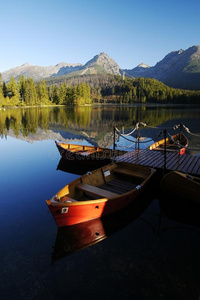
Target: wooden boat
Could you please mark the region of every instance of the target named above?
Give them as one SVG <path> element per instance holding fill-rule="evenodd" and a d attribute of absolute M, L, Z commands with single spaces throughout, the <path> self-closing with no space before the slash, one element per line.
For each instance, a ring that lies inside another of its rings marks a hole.
<path fill-rule="evenodd" d="M 191 176 L 177 171 L 172 171 L 165 175 L 162 179 L 160 184 L 161 186 L 161 190 L 165 193 L 170 194 L 174 199 L 177 198 L 183 200 L 187 200 L 196 202 L 200 203 L 200 178 Z"/>
<path fill-rule="evenodd" d="M 89 162 L 93 162 L 97 161 L 100 162 L 104 162 L 105 164 L 109 164 L 115 156 L 120 156 L 126 153 L 126 151 L 109 149 L 107 148 L 96 147 L 90 146 L 72 144 L 64 143 L 59 143 L 55 141 L 57 147 L 59 151 L 61 156 L 65 159 L 69 161 L 74 161 L 83 164 L 88 164 Z"/>
<path fill-rule="evenodd" d="M 117 162 L 108 165 L 86 174 L 80 177 L 68 184 L 49 200 L 46 201 L 47 204 L 58 226 L 59 227 L 76 224 L 98 218 L 110 214 L 123 208 L 132 202 L 139 195 L 155 172 L 155 170 L 148 167 L 121 162 Z"/>
<path fill-rule="evenodd" d="M 188 140 L 186 136 L 181 132 L 177 134 L 172 136 L 173 140 L 167 137 L 166 140 L 166 151 L 169 152 L 178 152 L 181 154 L 185 154 L 186 148 L 188 145 Z M 164 151 L 165 149 L 165 139 L 163 139 L 154 143 L 148 147 L 149 150 L 153 150 Z"/>
<path fill-rule="evenodd" d="M 152 200 L 149 199 L 149 192 L 146 196 L 144 192 L 142 195 L 142 201 L 139 196 L 133 203 L 121 210 L 106 216 L 100 218 L 77 224 L 71 226 L 67 226 L 58 228 L 56 239 L 53 247 L 52 260 L 52 265 L 56 261 L 74 253 L 77 252 L 101 242 L 115 233 L 119 231 L 133 222 L 139 217 L 144 210 L 148 207 Z"/>

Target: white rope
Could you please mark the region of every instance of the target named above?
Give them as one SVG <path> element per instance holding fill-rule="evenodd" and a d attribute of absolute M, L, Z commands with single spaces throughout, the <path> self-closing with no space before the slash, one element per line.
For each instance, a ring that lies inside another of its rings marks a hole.
<path fill-rule="evenodd" d="M 139 129 L 139 123 L 137 123 L 135 127 L 131 132 L 126 134 L 122 134 L 119 129 L 115 127 L 115 129 L 119 135 L 124 136 L 128 136 L 135 132 L 135 131 Z"/>
<path fill-rule="evenodd" d="M 184 124 L 183 126 L 187 133 L 188 133 L 194 136 L 200 137 L 200 135 L 195 134 L 190 132 L 189 128 L 187 128 Z"/>
<path fill-rule="evenodd" d="M 171 129 L 174 127 L 167 127 L 169 128 L 163 127 L 156 127 L 148 125 L 145 123 L 141 122 L 139 123 L 145 127 L 153 128 L 154 129 L 160 129 L 158 130 L 163 129 Z M 176 124 L 175 126 L 177 126 Z"/>

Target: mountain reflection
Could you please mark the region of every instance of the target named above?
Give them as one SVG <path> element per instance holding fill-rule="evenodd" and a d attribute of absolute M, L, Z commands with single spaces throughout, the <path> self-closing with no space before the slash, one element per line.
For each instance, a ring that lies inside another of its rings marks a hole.
<path fill-rule="evenodd" d="M 4 110 L 0 110 L 0 133 L 2 137 L 9 135 L 13 135 L 18 138 L 33 135 L 35 140 L 42 140 L 41 131 L 46 133 L 46 139 L 55 139 L 57 136 L 51 134 L 60 133 L 59 139 L 71 138 L 86 139 L 93 144 L 98 144 L 102 147 L 107 147 L 112 144 L 111 138 L 113 134 L 113 127 L 114 125 L 121 130 L 123 127 L 127 130 L 134 128 L 135 124 L 139 121 L 143 122 L 153 127 L 159 126 L 165 124 L 175 125 L 190 120 L 192 121 L 200 119 L 200 110 L 195 108 L 167 107 L 150 107 L 142 106 L 128 107 L 108 106 L 90 107 L 92 106 L 78 107 L 46 107 L 24 108 L 15 108 Z M 153 136 L 151 129 L 144 128 L 144 136 Z"/>

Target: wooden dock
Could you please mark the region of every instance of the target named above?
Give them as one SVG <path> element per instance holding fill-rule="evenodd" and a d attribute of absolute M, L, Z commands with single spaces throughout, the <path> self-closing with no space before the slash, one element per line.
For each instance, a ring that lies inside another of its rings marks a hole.
<path fill-rule="evenodd" d="M 166 155 L 166 159 L 165 161 L 165 156 L 163 152 L 159 151 L 145 150 L 133 150 L 135 151 L 128 152 L 125 154 L 121 156 L 116 157 L 117 162 L 118 161 L 122 161 L 131 163 L 136 164 L 148 166 L 156 169 L 163 170 L 165 165 L 166 172 L 176 170 L 182 172 L 196 176 L 194 175 L 200 176 L 200 157 L 196 156 L 184 155 L 180 155 L 177 153 L 173 153 L 167 152 Z"/>

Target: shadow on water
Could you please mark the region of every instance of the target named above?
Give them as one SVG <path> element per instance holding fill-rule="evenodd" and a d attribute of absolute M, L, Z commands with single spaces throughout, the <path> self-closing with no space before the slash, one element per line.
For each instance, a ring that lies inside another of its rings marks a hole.
<path fill-rule="evenodd" d="M 57 166 L 57 170 L 58 170 L 69 173 L 80 175 L 82 175 L 88 172 L 88 171 L 92 171 L 96 169 L 104 166 L 108 164 L 109 163 L 101 160 L 100 160 L 88 162 L 87 164 L 81 164 L 81 165 L 73 161 L 67 160 L 66 160 L 63 158 L 61 158 Z"/>
<path fill-rule="evenodd" d="M 179 199 L 167 197 L 162 197 L 160 200 L 159 204 L 161 211 L 161 222 L 162 220 L 162 214 L 164 213 L 170 220 L 184 224 L 194 226 L 200 227 L 200 203 L 196 203 L 191 201 L 190 202 L 182 199 Z"/>

